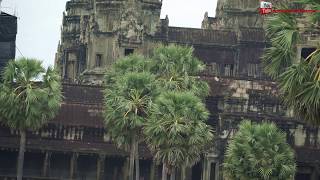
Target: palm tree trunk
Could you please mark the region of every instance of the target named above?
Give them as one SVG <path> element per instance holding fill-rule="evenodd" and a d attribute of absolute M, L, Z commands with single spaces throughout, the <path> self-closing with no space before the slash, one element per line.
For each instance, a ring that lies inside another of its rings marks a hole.
<path fill-rule="evenodd" d="M 135 137 L 132 138 L 130 153 L 130 157 L 129 168 L 129 180 L 134 180 L 134 165 L 135 151 L 134 152 L 135 146 L 134 141 Z"/>
<path fill-rule="evenodd" d="M 26 142 L 26 131 L 24 130 L 20 130 L 20 145 L 18 158 L 17 175 L 17 180 L 22 180 L 23 174 L 24 155 Z"/>
<path fill-rule="evenodd" d="M 175 180 L 176 178 L 176 169 L 177 168 L 173 167 L 171 172 L 170 179 L 171 180 Z"/>
<path fill-rule="evenodd" d="M 167 180 L 167 174 L 166 165 L 167 164 L 163 163 L 162 172 L 162 180 Z"/>

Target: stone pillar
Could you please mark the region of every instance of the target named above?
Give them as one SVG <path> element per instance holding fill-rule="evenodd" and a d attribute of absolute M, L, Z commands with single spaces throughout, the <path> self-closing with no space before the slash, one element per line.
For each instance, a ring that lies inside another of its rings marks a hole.
<path fill-rule="evenodd" d="M 129 161 L 129 157 L 126 157 L 124 162 L 123 169 L 123 180 L 128 180 L 128 175 Z"/>
<path fill-rule="evenodd" d="M 70 180 L 72 180 L 76 178 L 77 166 L 78 153 L 73 153 L 70 160 Z"/>
<path fill-rule="evenodd" d="M 311 180 L 318 180 L 319 178 L 320 172 L 319 171 L 319 167 L 316 163 L 316 165 L 314 165 L 311 176 Z"/>
<path fill-rule="evenodd" d="M 45 155 L 43 165 L 42 176 L 44 177 L 48 177 L 48 175 L 50 168 L 51 154 L 53 153 L 49 152 L 46 152 Z"/>
<path fill-rule="evenodd" d="M 97 180 L 103 180 L 104 178 L 105 162 L 106 156 L 104 155 L 99 155 L 98 159 L 97 160 Z"/>
<path fill-rule="evenodd" d="M 205 157 L 203 161 L 202 172 L 202 180 L 210 180 L 210 176 L 211 164 L 206 157 Z"/>
<path fill-rule="evenodd" d="M 302 60 L 300 59 L 303 46 L 300 44 L 298 44 L 297 46 L 297 50 L 296 59 L 295 57 L 293 63 L 296 64 L 300 62 Z"/>
<path fill-rule="evenodd" d="M 219 180 L 219 177 L 220 173 L 219 175 L 220 169 L 220 165 L 218 161 L 216 161 L 215 166 L 215 180 Z"/>
<path fill-rule="evenodd" d="M 182 178 L 182 180 L 192 180 L 192 168 L 191 167 L 187 167 L 182 171 L 186 171 L 181 173 L 184 173 L 185 177 L 185 179 Z"/>
<path fill-rule="evenodd" d="M 151 161 L 150 170 L 150 180 L 155 180 L 155 175 L 156 167 L 157 167 L 155 162 L 154 161 L 154 160 Z"/>

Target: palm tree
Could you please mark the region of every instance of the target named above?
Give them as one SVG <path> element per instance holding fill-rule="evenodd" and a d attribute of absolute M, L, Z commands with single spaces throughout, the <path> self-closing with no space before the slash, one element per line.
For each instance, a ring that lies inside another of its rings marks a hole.
<path fill-rule="evenodd" d="M 280 92 L 285 103 L 291 109 L 300 117 L 311 124 L 318 125 L 320 124 L 320 48 L 316 49 L 310 56 L 305 59 L 296 56 L 297 47 L 297 43 L 301 42 L 300 34 L 304 30 L 298 28 L 298 20 L 297 15 L 284 13 L 282 14 L 277 14 L 267 19 L 266 28 L 267 35 L 270 39 L 271 47 L 267 48 L 264 53 L 263 58 L 266 73 L 279 82 Z M 302 3 L 307 3 L 316 9 L 320 9 L 320 2 L 313 0 L 302 0 Z M 311 19 L 309 19 L 310 28 L 316 26 L 315 22 L 320 20 L 318 12 L 314 14 Z"/>
<path fill-rule="evenodd" d="M 134 174 L 134 165 L 136 172 L 136 180 L 139 180 L 139 149 L 138 149 L 142 134 L 141 130 L 149 115 L 152 102 L 157 93 L 155 76 L 148 72 L 148 61 L 141 56 L 133 55 L 134 56 L 127 57 L 117 62 L 106 76 L 105 103 L 105 123 L 109 134 L 119 147 L 122 147 L 130 151 L 129 175 L 129 179 L 133 180 Z"/>
<path fill-rule="evenodd" d="M 202 81 L 198 75 L 204 68 L 204 64 L 199 60 L 193 56 L 195 50 L 191 47 L 174 45 L 172 44 L 168 46 L 161 46 L 155 49 L 153 54 L 152 59 L 154 63 L 150 71 L 156 74 L 159 85 L 161 88 L 161 92 L 168 92 L 175 91 L 176 93 L 181 92 L 181 93 L 186 92 L 191 93 L 195 96 L 199 97 L 203 101 L 209 93 L 209 88 L 208 84 L 204 81 Z M 192 154 L 192 150 L 188 151 L 190 157 L 198 157 L 200 150 L 195 153 L 197 154 Z M 186 161 L 182 166 L 191 166 L 193 161 Z M 146 129 L 152 128 L 151 124 L 152 125 L 157 125 L 157 123 L 147 123 Z M 161 145 L 158 150 L 159 152 L 164 150 Z M 163 174 L 167 173 L 165 172 L 166 168 L 164 163 Z M 175 140 L 173 136 L 170 141 L 174 142 Z M 166 123 L 170 125 L 169 119 Z M 173 174 L 171 177 L 172 178 L 176 177 Z M 163 179 L 167 176 L 163 175 Z M 162 114 L 159 111 L 158 114 Z M 167 112 L 163 112 L 164 115 Z M 151 137 L 148 134 L 147 137 Z M 151 142 L 151 139 L 148 140 Z M 153 147 L 152 145 L 149 147 Z M 201 145 L 198 147 L 202 147 Z"/>
<path fill-rule="evenodd" d="M 296 167 L 293 150 L 291 148 L 286 142 L 286 134 L 280 131 L 275 124 L 269 123 L 256 124 L 246 120 L 239 125 L 239 130 L 230 141 L 226 151 L 224 163 L 224 174 L 227 179 L 234 180 L 256 179 L 269 180 L 275 179 L 280 180 L 290 180 L 294 178 Z"/>
<path fill-rule="evenodd" d="M 153 54 L 152 59 L 154 63 L 151 69 L 152 72 L 157 75 L 157 79 L 161 85 L 160 86 L 167 90 L 184 91 L 191 91 L 195 93 L 198 97 L 205 98 L 208 94 L 209 90 L 209 86 L 205 81 L 201 81 L 198 75 L 204 68 L 204 65 L 201 61 L 194 57 L 194 50 L 192 47 L 173 45 L 174 44 L 167 46 L 161 46 L 155 49 Z"/>
<path fill-rule="evenodd" d="M 36 130 L 40 128 L 57 114 L 62 99 L 60 79 L 58 73 L 50 67 L 46 70 L 42 67 L 42 63 L 39 60 L 22 58 L 15 61 L 10 61 L 6 67 L 3 74 L 3 83 L 1 83 L 0 92 L 0 120 L 2 121 L 11 128 L 19 131 L 20 135 L 20 147 L 18 159 L 17 175 L 17 179 L 21 180 L 23 175 L 23 168 L 26 139 L 26 134 L 27 130 Z"/>
<path fill-rule="evenodd" d="M 205 147 L 210 144 L 213 138 L 213 133 L 211 128 L 206 123 L 209 114 L 205 106 L 202 102 L 200 98 L 196 97 L 192 92 L 163 92 L 156 100 L 154 104 L 152 117 L 146 123 L 144 130 L 146 141 L 151 151 L 153 152 L 155 160 L 163 163 L 162 179 L 167 180 L 167 174 L 171 174 L 171 180 L 175 180 L 175 170 L 181 167 L 192 166 L 200 159 L 200 155 L 205 151 Z"/>

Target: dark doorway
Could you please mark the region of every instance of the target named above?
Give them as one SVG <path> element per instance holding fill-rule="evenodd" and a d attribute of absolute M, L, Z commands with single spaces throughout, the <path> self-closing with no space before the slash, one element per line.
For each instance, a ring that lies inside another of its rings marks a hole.
<path fill-rule="evenodd" d="M 296 174 L 295 180 L 310 180 L 311 179 L 311 175 L 309 174 L 301 173 L 297 173 L 299 174 Z"/>
<path fill-rule="evenodd" d="M 315 48 L 302 48 L 301 53 L 301 57 L 303 57 L 305 59 L 312 53 L 317 49 Z"/>
<path fill-rule="evenodd" d="M 104 179 L 109 180 L 123 180 L 123 174 L 124 160 L 123 158 L 109 157 L 105 159 Z"/>
<path fill-rule="evenodd" d="M 44 159 L 44 154 L 40 153 L 27 152 L 25 153 L 24 166 L 24 175 L 26 176 L 39 177 L 42 175 L 42 171 Z"/>
<path fill-rule="evenodd" d="M 62 179 L 69 178 L 70 172 L 70 163 L 71 155 L 64 154 L 60 153 L 53 153 L 51 156 L 50 164 L 50 168 L 49 173 L 50 177 L 56 177 Z"/>
<path fill-rule="evenodd" d="M 0 175 L 10 175 L 15 176 L 16 174 L 17 159 L 18 153 L 16 152 L 4 151 L 0 151 Z"/>
<path fill-rule="evenodd" d="M 78 158 L 77 164 L 78 166 L 77 173 L 76 175 L 77 179 L 82 180 L 87 180 L 96 179 L 97 177 L 97 157 L 92 156 L 88 155 L 80 155 Z"/>
<path fill-rule="evenodd" d="M 103 55 L 101 54 L 96 54 L 96 58 L 95 67 L 101 67 L 102 65 L 102 59 Z"/>
<path fill-rule="evenodd" d="M 134 53 L 134 49 L 128 48 L 126 48 L 125 51 L 125 56 L 128 56 Z"/>
<path fill-rule="evenodd" d="M 192 180 L 199 180 L 201 179 L 202 167 L 201 162 L 197 163 L 197 164 L 193 166 L 192 171 Z"/>
<path fill-rule="evenodd" d="M 215 174 L 216 176 L 215 172 L 216 168 L 216 163 L 211 163 L 210 176 L 210 180 L 215 180 Z"/>
<path fill-rule="evenodd" d="M 142 180 L 146 180 L 150 179 L 150 175 L 151 169 L 150 170 L 151 165 L 151 161 L 147 160 L 141 160 L 139 161 L 140 167 L 140 179 Z"/>

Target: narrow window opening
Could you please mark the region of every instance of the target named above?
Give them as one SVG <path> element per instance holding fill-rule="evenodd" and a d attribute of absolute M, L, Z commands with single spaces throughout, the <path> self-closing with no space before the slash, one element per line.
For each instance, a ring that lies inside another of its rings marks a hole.
<path fill-rule="evenodd" d="M 210 180 L 215 180 L 215 179 L 216 173 L 215 175 L 216 171 L 216 163 L 211 163 L 210 174 Z"/>
<path fill-rule="evenodd" d="M 132 49 L 126 48 L 125 51 L 125 56 L 128 56 L 134 53 L 134 49 Z"/>
<path fill-rule="evenodd" d="M 256 64 L 248 63 L 248 64 L 247 68 L 248 66 L 247 72 L 248 70 L 248 76 L 251 77 L 255 77 L 253 78 L 260 77 L 260 70 L 261 72 L 260 68 L 260 64 Z"/>
<path fill-rule="evenodd" d="M 302 48 L 301 53 L 301 57 L 305 59 L 312 53 L 317 49 L 315 48 Z"/>
<path fill-rule="evenodd" d="M 95 67 L 101 67 L 102 65 L 102 54 L 96 54 L 96 58 Z"/>
<path fill-rule="evenodd" d="M 224 67 L 224 75 L 227 76 L 233 76 L 234 70 L 234 65 L 232 64 L 225 64 Z"/>

